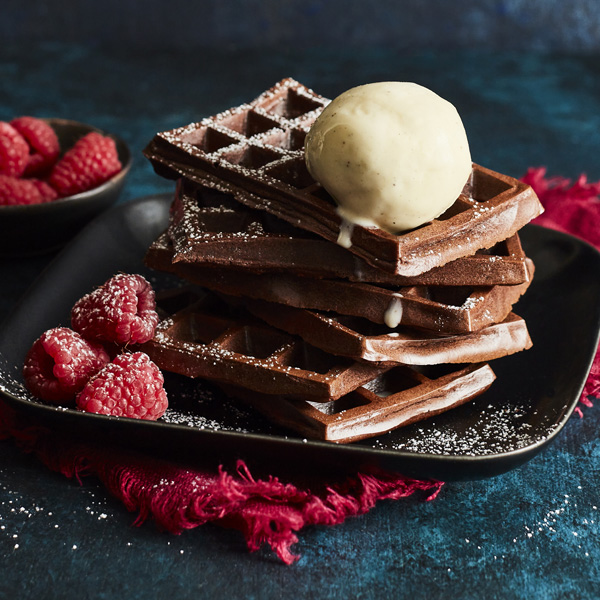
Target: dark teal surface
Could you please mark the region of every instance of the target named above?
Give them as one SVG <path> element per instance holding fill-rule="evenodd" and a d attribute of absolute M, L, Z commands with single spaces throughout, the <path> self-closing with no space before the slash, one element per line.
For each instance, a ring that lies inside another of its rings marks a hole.
<path fill-rule="evenodd" d="M 250 555 L 239 533 L 207 525 L 175 537 L 158 531 L 153 523 L 132 527 L 135 518 L 91 479 L 81 484 L 50 472 L 6 441 L 0 445 L 0 598 L 11 598 L 22 588 L 21 598 L 261 598 L 428 598 L 551 599 L 600 597 L 600 549 L 599 534 L 600 444 L 597 439 L 600 406 L 584 410 L 584 418 L 573 417 L 551 448 L 521 468 L 494 479 L 446 485 L 435 502 L 425 503 L 422 497 L 379 504 L 372 512 L 336 527 L 312 527 L 302 532 L 295 550 L 303 556 L 294 566 L 284 567 L 267 549 Z M 130 145 L 136 158 L 121 202 L 173 187 L 155 176 L 140 151 L 155 132 L 183 124 L 248 99 L 284 76 L 293 76 L 326 95 L 334 95 L 355 84 L 384 79 L 405 79 L 424 84 L 455 103 L 465 123 L 476 162 L 518 177 L 530 166 L 547 165 L 550 174 L 574 177 L 585 171 L 593 181 L 600 179 L 600 57 L 508 52 L 447 51 L 410 53 L 388 49 L 268 51 L 263 49 L 201 52 L 137 50 L 62 43 L 24 44 L 13 43 L 0 49 L 0 120 L 22 114 L 68 117 L 119 133 Z M 4 318 L 49 260 L 49 256 L 17 260 L 0 259 L 0 318 Z"/>
<path fill-rule="evenodd" d="M 41 0 L 3 0 L 3 9 L 8 18 L 0 19 L 0 39 L 11 42 L 21 40 L 63 40 L 75 43 L 106 42 L 155 48 L 166 46 L 190 50 L 198 47 L 249 48 L 258 46 L 303 47 L 330 45 L 347 48 L 374 45 L 410 49 L 463 47 L 492 49 L 596 51 L 600 48 L 600 15 L 596 0 L 445 0 L 379 0 L 375 3 L 358 0 L 202 0 L 191 2 L 187 0 L 145 0 L 144 4 L 130 0 L 105 0 L 101 2 L 74 0 L 55 0 L 51 3 Z"/>

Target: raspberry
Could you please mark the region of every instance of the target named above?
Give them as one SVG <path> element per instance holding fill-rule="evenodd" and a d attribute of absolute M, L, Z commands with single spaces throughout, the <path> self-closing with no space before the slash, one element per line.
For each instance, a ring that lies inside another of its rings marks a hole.
<path fill-rule="evenodd" d="M 25 383 L 34 396 L 52 403 L 73 402 L 78 392 L 82 390 L 90 377 L 96 373 L 109 362 L 109 357 L 100 344 L 86 341 L 77 333 L 68 328 L 58 327 L 47 331 L 34 342 L 27 355 L 24 363 L 23 372 Z"/>
<path fill-rule="evenodd" d="M 140 352 L 130 354 L 122 354 L 117 357 L 89 381 L 77 397 L 77 407 L 81 410 L 100 414 L 126 417 L 149 420 L 155 420 L 162 416 L 168 407 L 168 400 L 163 385 L 165 381 L 160 370 L 149 358 L 147 354 Z"/>
<path fill-rule="evenodd" d="M 117 274 L 101 286 L 77 301 L 71 312 L 72 327 L 86 338 L 119 343 L 117 344 L 144 343 L 153 338 L 158 321 L 154 291 L 148 281 L 140 275 Z"/>
<path fill-rule="evenodd" d="M 47 122 L 37 118 L 28 116 L 24 116 L 12 120 L 10 123 L 21 135 L 27 141 L 29 148 L 29 158 L 24 173 L 27 176 L 42 174 L 49 170 L 58 158 L 60 151 L 60 145 L 56 134 L 52 128 Z"/>
<path fill-rule="evenodd" d="M 7 122 L 0 122 L 0 174 L 16 177 L 20 177 L 24 172 L 29 158 L 29 146 L 21 134 Z"/>
<path fill-rule="evenodd" d="M 15 177 L 0 174 L 0 206 L 20 205 L 37 204 L 54 200 L 57 196 L 56 192 L 47 184 L 39 180 L 31 179 L 19 179 Z"/>
<path fill-rule="evenodd" d="M 98 186 L 120 171 L 122 166 L 119 160 L 114 140 L 95 132 L 91 132 L 76 142 L 54 166 L 49 178 L 50 185 L 63 197 L 83 192 Z"/>
<path fill-rule="evenodd" d="M 40 194 L 41 198 L 41 202 L 46 203 L 55 200 L 58 196 L 56 191 L 49 185 L 44 181 L 36 179 L 31 178 L 26 181 L 29 181 L 36 187 Z"/>

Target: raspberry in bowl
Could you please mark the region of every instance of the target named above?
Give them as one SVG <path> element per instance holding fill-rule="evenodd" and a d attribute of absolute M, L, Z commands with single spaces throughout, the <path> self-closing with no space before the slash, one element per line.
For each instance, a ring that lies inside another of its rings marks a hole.
<path fill-rule="evenodd" d="M 85 224 L 118 200 L 131 164 L 131 154 L 126 143 L 115 135 L 103 132 L 90 125 L 64 119 L 41 119 L 24 115 L 7 122 L 0 122 L 0 256 L 24 256 L 54 251 L 67 243 Z"/>

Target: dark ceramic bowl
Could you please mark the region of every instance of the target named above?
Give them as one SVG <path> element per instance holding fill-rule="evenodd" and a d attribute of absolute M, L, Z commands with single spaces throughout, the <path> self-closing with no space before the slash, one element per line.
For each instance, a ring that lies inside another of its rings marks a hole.
<path fill-rule="evenodd" d="M 69 120 L 52 118 L 46 120 L 54 129 L 58 137 L 62 153 L 74 145 L 77 140 L 92 131 L 98 131 L 114 139 L 123 169 L 103 184 L 91 190 L 42 204 L 19 206 L 0 206 L 0 256 L 23 256 L 40 254 L 53 251 L 63 246 L 85 225 L 93 218 L 116 202 L 122 190 L 126 176 L 131 166 L 131 154 L 125 142 L 112 134 L 107 134 L 90 125 Z"/>

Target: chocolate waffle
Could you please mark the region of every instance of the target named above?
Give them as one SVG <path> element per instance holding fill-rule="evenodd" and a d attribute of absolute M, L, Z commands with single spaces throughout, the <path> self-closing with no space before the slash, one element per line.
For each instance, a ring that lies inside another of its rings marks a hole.
<path fill-rule="evenodd" d="M 511 312 L 503 322 L 489 325 L 476 332 L 457 335 L 445 335 L 404 327 L 391 331 L 387 327 L 375 324 L 364 319 L 311 310 L 299 309 L 246 298 L 243 305 L 253 314 L 269 324 L 288 333 L 302 336 L 305 341 L 329 353 L 365 361 L 391 361 L 408 365 L 456 364 L 486 362 L 530 348 L 532 344 L 524 319 Z"/>
<path fill-rule="evenodd" d="M 158 298 L 162 319 L 154 340 L 137 347 L 146 352 L 162 369 L 193 377 L 210 378 L 232 396 L 243 399 L 275 422 L 312 438 L 346 443 L 384 433 L 398 427 L 439 413 L 464 403 L 485 391 L 496 377 L 489 365 L 483 363 L 451 367 L 410 367 L 393 363 L 375 365 L 361 364 L 327 354 L 309 345 L 303 340 L 254 321 L 239 307 L 202 290 L 182 288 Z"/>
<path fill-rule="evenodd" d="M 525 321 L 511 312 L 501 323 L 491 324 L 476 332 L 457 335 L 450 335 L 404 327 L 391 331 L 386 325 L 380 325 L 359 317 L 346 316 L 324 311 L 300 309 L 257 299 L 225 297 L 229 305 L 241 305 L 251 313 L 276 328 L 301 337 L 310 344 L 332 354 L 367 361 L 391 361 L 410 365 L 449 364 L 490 361 L 531 347 L 531 342 Z M 167 235 L 163 234 L 149 249 L 150 263 L 158 270 L 165 271 L 175 270 L 182 265 L 173 265 L 171 261 L 173 254 Z"/>
<path fill-rule="evenodd" d="M 173 262 L 210 266 L 225 265 L 257 272 L 292 271 L 300 275 L 324 278 L 339 278 L 357 281 L 396 285 L 485 286 L 499 284 L 512 285 L 526 282 L 529 278 L 529 269 L 517 234 L 486 251 L 462 258 L 414 277 L 405 277 L 381 271 L 340 246 L 289 224 L 263 211 L 253 210 L 237 202 L 230 193 L 196 185 L 181 179 L 178 183 L 172 208 L 169 236 L 173 244 Z"/>
<path fill-rule="evenodd" d="M 314 279 L 286 273 L 255 274 L 242 269 L 199 267 L 193 264 L 175 264 L 169 261 L 165 238 L 161 238 L 146 255 L 146 263 L 153 268 L 174 273 L 190 282 L 225 294 L 259 299 L 299 308 L 323 310 L 366 319 L 375 323 L 384 324 L 393 329 L 400 324 L 446 334 L 457 334 L 477 331 L 489 325 L 503 321 L 511 311 L 512 306 L 527 289 L 529 282 L 512 286 L 468 287 L 437 287 L 433 286 L 387 287 L 371 284 L 352 282 L 336 279 Z"/>
<path fill-rule="evenodd" d="M 169 298 L 169 303 L 161 302 L 163 317 L 152 340 L 139 346 L 161 369 L 194 378 L 199 377 L 233 383 L 243 382 L 248 389 L 261 393 L 300 396 L 316 401 L 331 401 L 345 395 L 389 369 L 393 365 L 359 363 L 346 358 L 330 355 L 298 338 L 269 326 L 208 292 L 200 292 L 190 304 L 189 292 L 183 290 L 180 295 Z"/>
<path fill-rule="evenodd" d="M 303 145 L 307 131 L 328 101 L 292 79 L 284 79 L 252 101 L 187 126 L 157 134 L 144 151 L 158 173 L 166 177 L 187 179 L 232 193 L 236 200 L 252 208 L 266 211 L 296 226 L 312 232 L 329 241 L 336 241 L 341 237 L 353 252 L 375 267 L 388 272 L 408 276 L 420 274 L 509 238 L 543 210 L 535 194 L 528 185 L 475 164 L 470 179 L 452 207 L 437 219 L 409 232 L 394 236 L 380 229 L 346 225 L 336 212 L 335 202 L 308 173 L 304 162 Z"/>
<path fill-rule="evenodd" d="M 493 382 L 496 376 L 488 364 L 476 364 L 452 369 L 444 374 L 436 373 L 437 369 L 418 369 L 399 366 L 377 377 L 367 384 L 335 401 L 317 404 L 304 399 L 268 396 L 254 393 L 246 389 L 227 385 L 222 387 L 227 394 L 244 400 L 272 421 L 307 437 L 341 443 L 353 442 L 385 433 L 397 428 L 435 415 L 460 405 L 483 393 Z"/>

